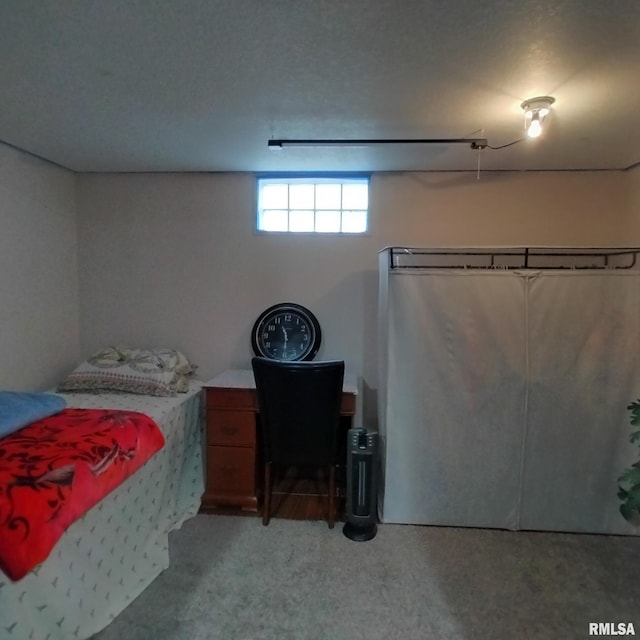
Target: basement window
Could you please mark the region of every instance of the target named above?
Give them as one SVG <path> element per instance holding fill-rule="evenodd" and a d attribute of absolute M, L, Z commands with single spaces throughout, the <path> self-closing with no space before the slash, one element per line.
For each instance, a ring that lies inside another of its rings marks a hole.
<path fill-rule="evenodd" d="M 292 177 L 258 177 L 258 197 L 257 230 L 263 232 L 358 234 L 362 234 L 367 232 L 369 178 L 360 176 L 342 177 L 314 176 Z"/>

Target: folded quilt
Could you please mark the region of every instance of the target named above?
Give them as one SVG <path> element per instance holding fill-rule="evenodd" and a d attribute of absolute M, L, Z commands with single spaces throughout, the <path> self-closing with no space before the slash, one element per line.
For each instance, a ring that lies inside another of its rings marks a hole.
<path fill-rule="evenodd" d="M 31 424 L 0 440 L 0 567 L 11 580 L 19 580 L 46 558 L 69 525 L 82 515 L 139 468 L 155 453 L 164 446 L 164 437 L 158 426 L 150 417 L 138 412 L 100 409 L 68 409 Z"/>
<path fill-rule="evenodd" d="M 16 431 L 33 422 L 60 412 L 66 405 L 64 398 L 53 394 L 24 392 L 0 391 L 0 438 Z"/>

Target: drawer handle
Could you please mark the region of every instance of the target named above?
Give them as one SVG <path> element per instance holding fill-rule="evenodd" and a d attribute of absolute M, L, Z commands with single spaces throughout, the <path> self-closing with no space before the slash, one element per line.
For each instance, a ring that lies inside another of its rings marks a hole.
<path fill-rule="evenodd" d="M 238 428 L 234 426 L 221 426 L 220 430 L 222 434 L 226 435 L 227 436 L 231 436 L 236 434 L 238 430 Z"/>

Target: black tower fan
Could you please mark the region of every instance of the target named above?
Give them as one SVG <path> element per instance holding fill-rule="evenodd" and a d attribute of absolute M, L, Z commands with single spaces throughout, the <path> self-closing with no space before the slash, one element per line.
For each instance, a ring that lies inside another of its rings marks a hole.
<path fill-rule="evenodd" d="M 343 528 L 343 534 L 354 541 L 364 541 L 372 539 L 377 533 L 377 473 L 378 433 L 369 432 L 364 428 L 354 428 L 348 430 L 347 439 L 347 481 L 346 522 Z"/>

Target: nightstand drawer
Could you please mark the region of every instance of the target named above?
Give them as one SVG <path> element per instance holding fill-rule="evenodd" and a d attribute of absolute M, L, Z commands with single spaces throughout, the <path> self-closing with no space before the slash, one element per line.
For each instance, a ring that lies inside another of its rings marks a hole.
<path fill-rule="evenodd" d="M 210 388 L 206 388 L 206 405 L 208 410 L 215 408 L 219 408 L 246 409 L 252 411 L 257 411 L 257 402 L 255 390 L 246 389 Z"/>
<path fill-rule="evenodd" d="M 255 452 L 251 448 L 207 446 L 207 491 L 214 494 L 255 495 Z"/>
<path fill-rule="evenodd" d="M 251 412 L 218 410 L 214 410 L 207 411 L 207 444 L 212 445 L 254 447 L 256 439 L 256 425 L 255 414 Z"/>

